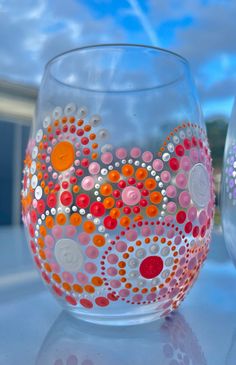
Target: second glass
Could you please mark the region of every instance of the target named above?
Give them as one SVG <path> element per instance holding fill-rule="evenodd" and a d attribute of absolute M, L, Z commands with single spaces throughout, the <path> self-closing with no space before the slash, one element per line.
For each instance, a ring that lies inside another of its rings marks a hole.
<path fill-rule="evenodd" d="M 204 123 L 187 61 L 178 55 L 158 48 L 133 45 L 99 45 L 74 50 L 58 56 L 48 63 L 40 89 L 35 121 L 26 153 L 22 193 L 23 219 L 28 233 L 30 248 L 41 276 L 63 307 L 85 320 L 98 323 L 119 324 L 140 323 L 164 316 L 177 308 L 196 279 L 200 268 L 207 255 L 213 219 L 214 201 L 211 160 Z"/>

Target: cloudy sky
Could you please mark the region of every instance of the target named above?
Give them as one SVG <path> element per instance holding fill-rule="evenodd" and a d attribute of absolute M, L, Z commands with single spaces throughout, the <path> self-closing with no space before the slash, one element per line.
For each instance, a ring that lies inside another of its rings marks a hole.
<path fill-rule="evenodd" d="M 189 60 L 201 99 L 205 116 L 218 115 L 222 114 L 228 117 L 231 111 L 234 96 L 236 92 L 236 0 L 230 0 L 63 0 L 0 0 L 0 78 L 9 80 L 38 85 L 42 76 L 44 64 L 53 56 L 66 50 L 84 45 L 98 43 L 119 42 L 140 43 L 159 46 L 178 52 Z"/>

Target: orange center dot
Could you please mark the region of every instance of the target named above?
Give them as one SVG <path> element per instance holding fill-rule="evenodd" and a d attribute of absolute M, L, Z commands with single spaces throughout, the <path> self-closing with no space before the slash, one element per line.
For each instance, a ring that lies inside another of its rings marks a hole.
<path fill-rule="evenodd" d="M 105 239 L 103 235 L 96 234 L 98 235 L 94 235 L 93 239 L 93 243 L 97 246 L 100 247 L 104 246 L 105 242 Z"/>
<path fill-rule="evenodd" d="M 108 175 L 108 177 L 111 182 L 115 182 L 119 181 L 120 177 L 120 175 L 118 171 L 114 170 L 112 171 L 110 171 Z"/>
<path fill-rule="evenodd" d="M 143 180 L 147 178 L 148 174 L 147 170 L 143 168 L 138 168 L 136 172 L 135 176 L 137 180 Z"/>
<path fill-rule="evenodd" d="M 66 170 L 70 167 L 71 167 L 74 161 L 75 155 L 74 147 L 71 143 L 66 141 L 62 141 L 62 142 L 57 143 L 54 147 L 51 154 L 51 162 L 54 169 L 58 171 L 62 171 Z"/>
<path fill-rule="evenodd" d="M 100 189 L 100 193 L 104 196 L 108 196 L 111 195 L 112 191 L 112 186 L 110 184 L 106 183 L 107 184 L 103 184 Z"/>
<path fill-rule="evenodd" d="M 150 190 L 154 190 L 156 186 L 157 185 L 155 180 L 151 178 L 149 178 L 145 181 L 145 185 L 146 189 Z"/>
<path fill-rule="evenodd" d="M 155 204 L 159 204 L 162 200 L 162 194 L 159 192 L 155 191 L 151 193 L 150 196 L 150 201 Z"/>
<path fill-rule="evenodd" d="M 123 166 L 122 169 L 122 173 L 123 175 L 128 177 L 133 175 L 134 171 L 134 169 L 132 165 L 128 164 L 127 164 Z"/>

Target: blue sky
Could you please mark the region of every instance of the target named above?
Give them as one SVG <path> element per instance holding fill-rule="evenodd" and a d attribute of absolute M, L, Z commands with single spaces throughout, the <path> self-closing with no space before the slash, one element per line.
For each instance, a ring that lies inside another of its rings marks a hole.
<path fill-rule="evenodd" d="M 236 29 L 236 0 L 105 0 L 55 0 L 51 1 L 43 0 L 0 0 L 0 78 L 32 84 L 39 84 L 43 71 L 44 64 L 53 56 L 66 50 L 88 44 L 118 42 L 141 43 L 167 48 L 181 54 L 189 60 L 197 86 L 205 116 L 222 115 L 229 117 L 232 108 L 233 98 L 236 93 L 236 43 L 235 39 Z"/>

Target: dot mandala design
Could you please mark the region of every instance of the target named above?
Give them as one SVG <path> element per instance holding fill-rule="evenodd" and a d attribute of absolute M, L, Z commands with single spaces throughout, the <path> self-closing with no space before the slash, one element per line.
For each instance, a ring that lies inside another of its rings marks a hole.
<path fill-rule="evenodd" d="M 211 161 L 205 133 L 199 126 L 187 123 L 175 128 L 164 142 L 159 151 L 153 152 L 135 146 L 128 149 L 124 147 L 115 147 L 109 144 L 109 132 L 102 125 L 102 118 L 98 115 L 88 116 L 88 109 L 83 106 L 79 108 L 71 102 L 64 109 L 57 107 L 42 122 L 43 128 L 39 129 L 28 144 L 23 172 L 22 209 L 23 220 L 30 237 L 30 246 L 36 263 L 44 280 L 59 298 L 66 300 L 70 305 L 90 309 L 96 306 L 102 308 L 117 302 L 135 305 L 157 303 L 164 314 L 177 307 L 196 278 L 199 269 L 207 254 L 214 210 L 214 200 Z"/>
<path fill-rule="evenodd" d="M 232 202 L 233 205 L 236 205 L 236 145 L 235 141 L 233 141 L 231 146 L 228 151 L 228 153 L 226 159 L 224 175 L 225 175 L 225 187 L 228 197 Z"/>

